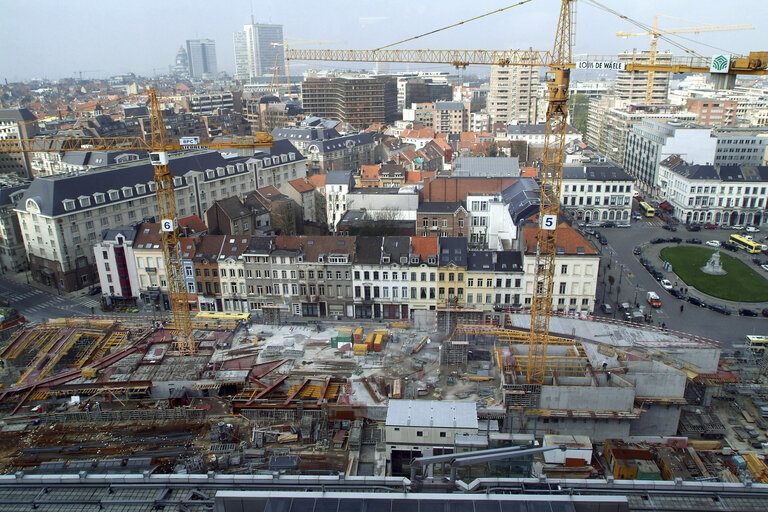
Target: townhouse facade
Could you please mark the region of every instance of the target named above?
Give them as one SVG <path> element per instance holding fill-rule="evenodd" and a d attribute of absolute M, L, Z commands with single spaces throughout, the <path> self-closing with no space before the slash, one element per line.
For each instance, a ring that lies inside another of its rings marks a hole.
<path fill-rule="evenodd" d="M 768 203 L 768 166 L 712 165 L 696 165 L 685 162 L 679 155 L 672 155 L 659 164 L 659 184 L 662 195 L 673 209 L 672 215 L 686 223 L 710 223 L 732 225 L 762 225 L 768 221 L 766 210 Z"/>
<path fill-rule="evenodd" d="M 460 200 L 455 202 L 424 202 L 418 205 L 416 224 L 416 235 L 424 237 L 448 237 L 467 236 L 468 231 L 469 215 L 464 205 Z"/>
<path fill-rule="evenodd" d="M 582 166 L 572 166 L 566 165 L 563 169 L 563 178 L 561 184 L 561 202 L 565 210 L 569 212 L 578 222 L 607 221 L 615 221 L 621 224 L 628 224 L 630 220 L 634 190 L 634 179 L 619 167 L 608 162 Z"/>

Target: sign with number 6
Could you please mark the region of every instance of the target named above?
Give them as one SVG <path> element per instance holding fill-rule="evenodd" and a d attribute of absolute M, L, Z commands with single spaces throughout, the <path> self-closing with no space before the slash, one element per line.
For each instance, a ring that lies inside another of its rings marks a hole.
<path fill-rule="evenodd" d="M 174 223 L 173 219 L 163 219 L 161 222 L 161 228 L 163 232 L 170 232 L 174 231 Z"/>

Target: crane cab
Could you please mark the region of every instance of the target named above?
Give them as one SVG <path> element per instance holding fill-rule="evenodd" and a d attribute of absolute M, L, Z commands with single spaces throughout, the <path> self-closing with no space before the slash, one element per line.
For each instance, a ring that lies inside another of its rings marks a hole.
<path fill-rule="evenodd" d="M 154 166 L 168 165 L 168 161 L 169 161 L 167 152 L 163 151 L 161 152 L 150 152 L 149 156 L 151 164 Z"/>

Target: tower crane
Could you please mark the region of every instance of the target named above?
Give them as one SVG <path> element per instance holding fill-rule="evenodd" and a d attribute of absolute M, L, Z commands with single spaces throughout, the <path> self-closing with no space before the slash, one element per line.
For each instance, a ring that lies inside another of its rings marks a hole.
<path fill-rule="evenodd" d="M 285 51 L 287 51 L 290 45 L 318 45 L 336 43 L 339 41 L 333 40 L 311 40 L 289 41 L 284 39 L 282 43 L 272 42 L 269 45 L 274 47 L 283 46 Z M 288 60 L 286 60 L 286 81 L 288 92 L 289 96 L 291 92 L 291 86 L 290 65 Z M 275 63 L 275 67 L 273 81 L 277 83 L 277 87 L 275 91 L 279 97 L 279 86 L 278 63 L 278 57 L 276 54 Z"/>
<path fill-rule="evenodd" d="M 567 104 L 570 70 L 577 67 L 572 54 L 573 30 L 573 16 L 576 0 L 561 0 L 553 50 L 458 50 L 424 49 L 402 50 L 384 48 L 371 50 L 301 49 L 286 50 L 286 60 L 434 63 L 450 64 L 458 68 L 464 68 L 472 64 L 486 65 L 547 67 L 546 80 L 549 101 L 546 116 L 544 150 L 540 180 L 540 209 L 537 234 L 535 276 L 531 310 L 531 320 L 528 341 L 528 364 L 526 370 L 526 381 L 531 384 L 543 384 L 546 376 L 546 362 L 557 246 L 556 241 L 566 134 Z M 634 62 L 626 64 L 625 70 L 632 71 L 710 72 L 710 60 L 703 57 L 673 58 L 672 62 L 663 66 Z M 751 52 L 748 57 L 730 58 L 723 70 L 729 79 L 737 74 L 768 75 L 768 52 Z M 616 56 L 584 58 L 598 63 L 608 69 L 616 69 L 620 64 Z"/>
<path fill-rule="evenodd" d="M 192 335 L 192 325 L 186 287 L 183 272 L 177 209 L 173 180 L 174 176 L 171 172 L 169 153 L 189 149 L 188 141 L 195 149 L 202 148 L 214 149 L 271 147 L 274 142 L 270 134 L 260 132 L 245 141 L 237 142 L 233 140 L 215 143 L 179 140 L 173 141 L 167 138 L 161 109 L 156 90 L 151 87 L 147 92 L 151 123 L 151 140 L 147 141 L 141 137 L 109 137 L 14 139 L 0 140 L 0 153 L 48 152 L 139 149 L 148 151 L 154 170 L 154 183 L 161 228 L 162 246 L 174 328 L 174 346 L 181 354 L 190 355 L 196 353 L 197 348 Z"/>
<path fill-rule="evenodd" d="M 755 28 L 752 24 L 731 25 L 710 25 L 695 27 L 688 27 L 665 29 L 658 29 L 658 20 L 659 14 L 655 14 L 651 31 L 630 33 L 618 31 L 616 36 L 626 38 L 634 36 L 651 36 L 648 64 L 653 67 L 656 63 L 656 59 L 658 52 L 658 39 L 660 35 L 692 33 L 697 34 L 703 32 L 751 30 Z M 656 71 L 652 69 L 647 71 L 646 104 L 650 105 L 652 103 L 653 85 Z"/>

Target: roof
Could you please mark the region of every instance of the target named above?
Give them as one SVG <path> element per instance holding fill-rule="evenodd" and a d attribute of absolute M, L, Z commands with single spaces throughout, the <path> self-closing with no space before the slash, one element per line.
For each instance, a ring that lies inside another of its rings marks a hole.
<path fill-rule="evenodd" d="M 406 257 L 406 263 L 409 259 L 410 251 L 410 241 L 411 237 L 407 236 L 387 236 L 383 238 L 382 247 L 382 256 L 387 255 L 389 256 L 391 262 L 400 262 L 402 257 Z"/>
<path fill-rule="evenodd" d="M 136 233 L 133 247 L 136 249 L 160 249 L 161 237 L 161 227 L 160 223 L 148 222 L 142 222 L 136 228 Z M 207 227 L 199 217 L 193 215 L 179 220 L 179 226 L 183 228 L 187 227 L 194 232 L 201 233 L 206 231 Z M 106 232 L 114 230 L 105 230 L 105 234 L 101 235 L 104 240 Z M 113 228 L 117 230 L 122 228 Z"/>
<path fill-rule="evenodd" d="M 356 250 L 356 237 L 344 236 L 299 236 L 300 248 L 304 257 L 304 262 L 319 262 L 321 254 L 324 256 L 345 254 L 350 256 L 349 261 L 351 263 Z"/>
<path fill-rule="evenodd" d="M 288 182 L 297 192 L 301 193 L 310 192 L 316 188 L 305 178 L 297 178 Z"/>
<path fill-rule="evenodd" d="M 435 101 L 435 111 L 444 110 L 462 110 L 466 107 L 462 102 L 454 101 Z"/>
<path fill-rule="evenodd" d="M 453 167 L 453 175 L 459 177 L 518 177 L 520 174 L 519 161 L 517 157 L 458 157 L 454 160 Z"/>
<path fill-rule="evenodd" d="M 232 258 L 239 259 L 247 249 L 250 243 L 250 236 L 244 235 L 225 235 L 221 248 L 218 259 L 223 260 L 227 258 Z"/>
<path fill-rule="evenodd" d="M 496 194 L 516 182 L 516 178 L 485 178 L 463 177 L 437 177 L 425 183 L 420 193 L 420 201 L 465 201 L 468 193 L 476 194 L 489 193 Z"/>
<path fill-rule="evenodd" d="M 634 181 L 633 177 L 628 174 L 620 167 L 616 165 L 606 163 L 601 165 L 571 166 L 564 166 L 563 171 L 563 180 L 574 179 L 578 179 L 592 181 Z"/>
<path fill-rule="evenodd" d="M 223 199 L 218 200 L 213 204 L 220 208 L 229 219 L 235 219 L 251 215 L 248 209 L 243 203 L 237 195 Z"/>
<path fill-rule="evenodd" d="M 139 226 L 118 226 L 113 228 L 104 230 L 101 235 L 101 240 L 116 240 L 117 236 L 122 236 L 126 240 L 131 242 L 136 238 Z"/>
<path fill-rule="evenodd" d="M 309 144 L 309 147 L 316 147 L 318 153 L 324 153 L 332 151 L 336 151 L 360 145 L 374 144 L 374 136 L 372 132 L 362 132 L 354 134 L 342 136 L 335 129 L 329 128 L 288 127 L 284 128 L 276 128 L 271 133 L 275 140 L 282 139 L 294 140 Z"/>
<path fill-rule="evenodd" d="M 439 266 L 447 266 L 452 264 L 461 267 L 466 267 L 467 261 L 468 246 L 466 237 L 439 237 Z"/>
<path fill-rule="evenodd" d="M 0 109 L 0 121 L 15 121 L 20 122 L 33 121 L 37 120 L 37 119 L 32 112 L 25 108 L 18 109 Z"/>
<path fill-rule="evenodd" d="M 289 140 L 276 138 L 271 147 L 259 147 L 254 153 L 252 158 L 248 160 L 248 163 L 254 162 L 260 160 L 264 168 L 275 167 L 286 163 L 302 161 L 307 159 L 299 151 Z M 281 158 L 274 158 L 283 155 L 288 156 L 293 153 L 293 160 L 288 159 L 284 163 Z"/>
<path fill-rule="evenodd" d="M 684 177 L 693 180 L 718 180 L 722 182 L 759 182 L 768 181 L 768 166 L 742 166 L 737 164 L 716 166 L 712 165 L 691 165 L 681 159 L 679 155 L 670 155 L 659 164 Z"/>
<path fill-rule="evenodd" d="M 227 235 L 208 235 L 203 237 L 202 237 L 196 248 L 194 259 L 206 259 L 210 261 L 216 261 L 218 258 Z"/>
<path fill-rule="evenodd" d="M 41 215 L 52 217 L 83 210 L 106 206 L 127 200 L 123 193 L 118 194 L 118 198 L 114 200 L 106 193 L 110 190 L 120 191 L 125 187 L 133 188 L 131 199 L 150 196 L 154 202 L 155 193 L 147 185 L 143 193 L 139 193 L 136 185 L 146 185 L 154 181 L 154 168 L 147 159 L 90 171 L 74 176 L 50 176 L 38 177 L 32 181 L 19 205 L 19 209 L 26 211 L 26 199 L 34 199 L 39 206 Z M 225 158 L 217 151 L 201 151 L 171 159 L 169 163 L 170 172 L 175 176 L 180 177 L 191 171 L 203 171 L 245 162 L 246 158 Z M 82 196 L 91 196 L 91 206 L 82 207 L 77 199 Z M 65 212 L 63 202 L 67 198 L 75 201 L 74 209 Z M 105 194 L 103 203 L 96 204 L 92 196 L 97 193 Z M 221 178 L 215 176 L 210 178 L 204 174 L 200 179 L 211 181 Z M 249 172 L 243 165 L 242 173 Z"/>
<path fill-rule="evenodd" d="M 417 213 L 442 214 L 455 214 L 463 205 L 461 201 L 455 202 L 423 202 L 418 205 Z"/>
<path fill-rule="evenodd" d="M 438 250 L 438 237 L 421 237 L 413 236 L 411 239 L 412 252 L 419 255 L 422 262 L 427 262 L 430 257 L 437 258 Z"/>
<path fill-rule="evenodd" d="M 325 187 L 326 179 L 326 174 L 315 174 L 307 178 L 308 182 L 316 188 L 321 189 Z"/>
<path fill-rule="evenodd" d="M 421 400 L 389 400 L 386 422 L 386 426 L 407 426 L 441 428 L 477 429 L 478 425 L 476 404 L 472 402 Z"/>
<path fill-rule="evenodd" d="M 334 170 L 330 171 L 326 174 L 325 185 L 350 185 L 353 183 L 352 172 L 351 170 Z"/>
<path fill-rule="evenodd" d="M 381 257 L 383 237 L 371 236 L 363 236 L 361 237 L 357 237 L 357 246 L 355 258 L 355 263 L 360 264 L 381 264 Z"/>
<path fill-rule="evenodd" d="M 470 251 L 467 257 L 467 271 L 486 271 L 493 272 L 495 271 L 495 267 L 493 255 L 493 251 L 484 250 Z"/>
<path fill-rule="evenodd" d="M 4 187 L 0 187 L 0 206 L 6 205 L 15 204 L 18 199 L 23 196 L 23 192 L 29 185 L 16 185 L 18 186 Z"/>
<path fill-rule="evenodd" d="M 566 223 L 562 222 L 557 227 L 556 234 L 557 254 L 574 255 L 596 255 L 597 251 L 585 238 L 574 229 Z M 524 251 L 528 254 L 533 254 L 537 243 L 537 231 L 538 229 L 536 225 L 528 225 L 523 228 Z"/>
<path fill-rule="evenodd" d="M 524 219 L 539 211 L 540 197 L 538 185 L 534 178 L 522 178 L 502 191 L 502 200 L 507 207 L 513 222 L 517 224 Z"/>

